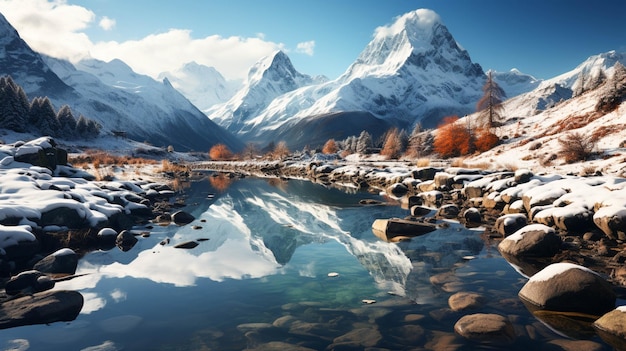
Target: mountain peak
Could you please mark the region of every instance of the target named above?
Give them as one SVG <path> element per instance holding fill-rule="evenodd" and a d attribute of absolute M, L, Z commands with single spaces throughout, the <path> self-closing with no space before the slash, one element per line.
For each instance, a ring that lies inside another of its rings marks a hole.
<path fill-rule="evenodd" d="M 413 65 L 421 67 L 424 71 L 431 70 L 427 66 L 434 62 L 455 61 L 465 61 L 464 66 L 471 61 L 466 51 L 460 47 L 441 20 L 438 14 L 431 10 L 425 9 L 418 9 L 396 18 L 392 24 L 380 27 L 375 30 L 373 39 L 367 46 L 350 69 L 345 74 L 341 79 L 350 79 L 355 76 L 370 75 L 394 75 L 411 60 Z M 458 64 L 444 64 L 444 69 L 451 69 Z M 476 73 L 483 74 L 482 69 L 472 68 Z"/>
<path fill-rule="evenodd" d="M 438 24 L 443 24 L 439 15 L 434 11 L 427 9 L 419 9 L 405 14 L 396 18 L 395 22 L 390 25 L 378 27 L 375 31 L 375 37 L 388 37 L 397 35 L 404 31 L 409 33 L 428 32 L 432 31 L 433 27 Z"/>
<path fill-rule="evenodd" d="M 292 76 L 295 72 L 295 69 L 292 64 L 288 56 L 281 50 L 278 50 L 269 55 L 262 58 L 253 65 L 250 69 L 248 75 L 248 82 L 251 83 L 260 81 L 268 70 L 285 70 L 291 73 Z"/>

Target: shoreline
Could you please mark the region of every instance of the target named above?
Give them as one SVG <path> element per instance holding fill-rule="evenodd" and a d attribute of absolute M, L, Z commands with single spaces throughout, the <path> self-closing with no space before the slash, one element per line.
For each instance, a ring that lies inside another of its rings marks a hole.
<path fill-rule="evenodd" d="M 400 205 L 408 207 L 406 218 L 417 222 L 421 219 L 419 214 L 412 215 L 411 204 L 417 196 L 423 205 L 436 211 L 435 218 L 456 220 L 465 225 L 485 227 L 483 237 L 497 244 L 518 229 L 537 223 L 545 224 L 554 229 L 562 241 L 557 253 L 542 257 L 508 257 L 501 253 L 510 264 L 535 272 L 552 263 L 569 262 L 584 266 L 600 274 L 611 283 L 621 298 L 626 298 L 626 268 L 621 267 L 626 260 L 626 242 L 622 238 L 609 236 L 589 218 L 589 223 L 583 220 L 568 227 L 559 226 L 554 219 L 539 216 L 541 206 L 553 208 L 564 207 L 558 202 L 560 197 L 549 199 L 536 206 L 529 206 L 530 212 L 515 206 L 516 201 L 523 202 L 524 193 L 502 200 L 501 193 L 507 189 L 514 189 L 530 183 L 538 178 L 546 180 L 539 184 L 545 186 L 563 179 L 589 181 L 602 179 L 608 183 L 620 184 L 622 178 L 614 177 L 592 176 L 588 177 L 535 174 L 526 170 L 487 171 L 476 169 L 452 167 L 418 167 L 404 161 L 380 161 L 364 163 L 330 161 L 206 161 L 189 164 L 191 171 L 212 171 L 226 173 L 233 177 L 252 176 L 266 178 L 277 178 L 306 180 L 326 186 L 383 192 L 399 201 Z M 502 222 L 509 222 L 508 218 L 520 215 L 527 216 L 524 225 L 509 227 Z M 479 210 L 480 222 L 469 223 L 466 214 L 470 210 Z M 456 206 L 458 210 L 452 215 L 439 212 L 448 205 Z"/>

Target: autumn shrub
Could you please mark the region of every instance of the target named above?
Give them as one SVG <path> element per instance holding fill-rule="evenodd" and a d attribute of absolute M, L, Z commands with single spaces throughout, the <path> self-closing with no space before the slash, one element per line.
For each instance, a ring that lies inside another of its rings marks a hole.
<path fill-rule="evenodd" d="M 499 144 L 500 140 L 497 135 L 488 130 L 482 130 L 478 135 L 474 143 L 476 150 L 480 152 L 484 152 L 489 150 L 493 148 Z"/>
<path fill-rule="evenodd" d="M 336 143 L 334 139 L 329 139 L 324 145 L 322 151 L 323 154 L 333 154 L 338 152 L 338 148 Z"/>
<path fill-rule="evenodd" d="M 587 160 L 591 157 L 596 146 L 596 140 L 590 135 L 586 135 L 582 133 L 574 132 L 566 135 L 565 137 L 558 139 L 561 148 L 559 152 L 561 156 L 565 159 L 565 162 L 570 163 Z"/>
<path fill-rule="evenodd" d="M 433 145 L 436 153 L 437 153 L 443 158 L 455 157 L 468 154 L 471 148 L 471 136 L 466 127 L 456 122 L 458 121 L 458 116 L 451 116 L 449 117 L 445 117 L 442 124 L 438 128 Z"/>
<path fill-rule="evenodd" d="M 232 159 L 233 155 L 226 145 L 222 144 L 216 144 L 210 149 L 209 154 L 210 158 L 214 160 L 225 160 Z"/>

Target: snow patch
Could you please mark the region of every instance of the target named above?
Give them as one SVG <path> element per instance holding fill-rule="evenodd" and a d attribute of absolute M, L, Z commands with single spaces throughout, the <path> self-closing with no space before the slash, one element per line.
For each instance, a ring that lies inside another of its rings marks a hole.
<path fill-rule="evenodd" d="M 537 282 L 538 281 L 546 281 L 550 279 L 571 269 L 579 269 L 593 274 L 598 275 L 597 273 L 588 268 L 571 263 L 556 263 L 548 266 L 542 270 L 531 277 L 529 281 Z"/>

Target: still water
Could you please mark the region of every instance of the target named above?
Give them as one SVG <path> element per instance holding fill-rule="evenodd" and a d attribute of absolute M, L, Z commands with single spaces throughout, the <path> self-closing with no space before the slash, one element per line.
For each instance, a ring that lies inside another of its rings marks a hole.
<path fill-rule="evenodd" d="M 379 195 L 334 189 L 304 181 L 285 181 L 249 178 L 233 181 L 208 178 L 191 184 L 185 191 L 188 212 L 197 219 L 187 226 L 156 226 L 128 252 L 116 248 L 88 253 L 80 261 L 77 273 L 87 275 L 57 284 L 55 288 L 80 291 L 86 300 L 83 310 L 75 321 L 0 330 L 0 349 L 29 350 L 170 350 L 314 349 L 361 349 L 372 347 L 392 349 L 500 349 L 470 342 L 454 334 L 453 325 L 463 315 L 474 313 L 495 313 L 510 316 L 520 336 L 507 349 L 540 349 L 552 342 L 566 339 L 533 317 L 518 299 L 517 294 L 526 280 L 501 257 L 494 245 L 481 237 L 481 229 L 467 229 L 454 222 L 442 222 L 439 230 L 403 243 L 386 243 L 373 235 L 371 225 L 376 218 L 405 217 L 408 212 L 396 205 L 358 205 L 361 199 L 387 200 Z M 448 308 L 448 298 L 457 291 L 479 292 L 487 302 L 475 311 L 453 312 Z M 192 249 L 173 248 L 175 244 L 192 240 L 200 244 Z M 598 337 L 590 336 L 592 340 L 609 349 Z"/>

